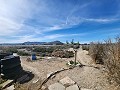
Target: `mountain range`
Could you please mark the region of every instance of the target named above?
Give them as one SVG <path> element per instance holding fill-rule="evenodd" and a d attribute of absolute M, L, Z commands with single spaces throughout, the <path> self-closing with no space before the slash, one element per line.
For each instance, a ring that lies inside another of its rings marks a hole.
<path fill-rule="evenodd" d="M 59 41 L 46 42 L 31 42 L 27 41 L 29 42 L 19 43 L 1 43 L 0 45 L 62 45 L 65 44 Z"/>

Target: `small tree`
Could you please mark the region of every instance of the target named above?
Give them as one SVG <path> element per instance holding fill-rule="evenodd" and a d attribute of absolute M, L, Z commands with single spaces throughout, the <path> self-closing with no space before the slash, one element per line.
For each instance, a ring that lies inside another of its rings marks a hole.
<path fill-rule="evenodd" d="M 76 43 L 76 48 L 78 49 L 80 44 L 79 41 Z"/>
<path fill-rule="evenodd" d="M 67 46 L 69 43 L 67 40 L 66 42 Z"/>
<path fill-rule="evenodd" d="M 75 45 L 74 44 L 74 39 L 72 39 L 71 44 Z"/>

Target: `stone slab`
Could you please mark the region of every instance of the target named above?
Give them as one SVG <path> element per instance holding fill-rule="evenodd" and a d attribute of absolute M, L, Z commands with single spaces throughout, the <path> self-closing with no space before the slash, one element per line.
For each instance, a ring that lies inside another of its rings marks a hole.
<path fill-rule="evenodd" d="M 75 82 L 67 76 L 67 77 L 64 78 L 59 81 L 62 85 L 67 86 L 69 86 L 75 84 Z"/>
<path fill-rule="evenodd" d="M 48 90 L 65 90 L 65 87 L 61 84 L 59 83 L 55 83 L 51 85 L 48 87 Z"/>
<path fill-rule="evenodd" d="M 78 88 L 77 84 L 70 86 L 65 89 L 67 90 L 79 90 L 79 86 Z"/>

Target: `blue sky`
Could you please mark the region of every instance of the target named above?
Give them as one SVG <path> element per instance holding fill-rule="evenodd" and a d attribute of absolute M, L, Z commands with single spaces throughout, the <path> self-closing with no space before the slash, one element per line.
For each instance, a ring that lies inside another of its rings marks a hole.
<path fill-rule="evenodd" d="M 50 41 L 59 40 L 63 42 L 66 42 L 66 40 L 71 41 L 73 38 L 75 42 L 80 41 L 80 43 L 88 43 L 92 41 L 101 41 L 106 39 L 115 37 L 115 36 L 120 34 L 120 0 L 0 0 L 0 43 L 17 43 L 29 41 Z"/>

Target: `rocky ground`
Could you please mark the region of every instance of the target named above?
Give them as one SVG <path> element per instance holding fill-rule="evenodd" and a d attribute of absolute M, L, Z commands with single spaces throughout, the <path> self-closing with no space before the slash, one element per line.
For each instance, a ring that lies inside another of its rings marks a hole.
<path fill-rule="evenodd" d="M 56 75 L 48 80 L 43 86 L 45 89 L 45 87 L 49 87 L 54 84 L 59 82 L 62 79 L 66 77 L 68 77 L 75 82 L 75 86 L 76 85 L 80 88 L 86 88 L 92 90 L 117 90 L 117 88 L 113 85 L 108 83 L 107 78 L 105 76 L 105 72 L 102 70 L 104 69 L 103 67 L 99 65 L 99 66 L 94 64 L 93 60 L 91 58 L 88 54 L 88 52 L 83 50 L 79 49 L 77 53 L 77 61 L 78 61 L 84 65 L 86 66 L 80 67 L 76 67 L 72 69 L 66 70 L 56 74 Z M 74 58 L 68 58 L 70 59 L 62 58 L 48 58 L 42 59 L 32 62 L 30 62 L 26 61 L 27 57 L 21 57 L 22 66 L 26 71 L 30 71 L 35 75 L 34 78 L 30 81 L 22 85 L 27 85 L 27 86 L 32 88 L 31 90 L 35 87 L 34 89 L 35 90 L 35 88 L 39 88 L 39 84 L 49 76 L 49 74 L 54 72 L 63 68 L 67 68 L 69 67 L 65 64 L 69 61 L 72 60 L 74 60 Z M 36 86 L 32 86 L 32 84 L 36 84 Z M 55 89 L 58 90 L 63 90 L 61 89 Z M 95 67 L 99 67 L 100 68 L 95 68 Z M 69 89 L 67 90 L 71 90 L 73 89 Z M 79 90 L 77 89 L 76 89 L 74 90 Z M 51 90 L 50 88 L 49 90 Z M 54 88 L 53 90 L 55 90 Z"/>

